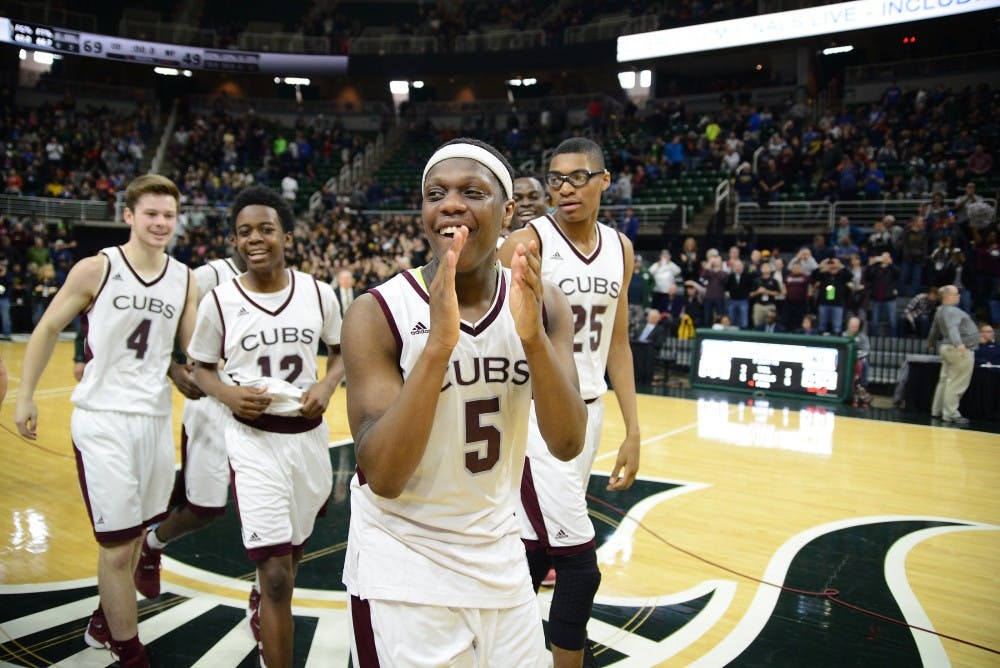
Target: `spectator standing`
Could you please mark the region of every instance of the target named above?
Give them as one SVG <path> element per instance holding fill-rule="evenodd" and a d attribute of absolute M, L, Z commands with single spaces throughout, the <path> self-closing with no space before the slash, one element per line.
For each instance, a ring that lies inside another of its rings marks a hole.
<path fill-rule="evenodd" d="M 726 279 L 725 288 L 729 296 L 728 303 L 728 312 L 731 322 L 740 329 L 747 329 L 749 325 L 749 299 L 754 280 L 745 270 L 743 261 L 738 257 L 730 261 L 730 270 Z"/>
<path fill-rule="evenodd" d="M 654 283 L 652 300 L 653 306 L 659 310 L 664 310 L 663 303 L 665 301 L 669 286 L 677 283 L 681 273 L 680 267 L 672 261 L 670 250 L 664 249 L 661 253 L 659 259 L 649 268 L 649 272 L 652 276 Z"/>
<path fill-rule="evenodd" d="M 842 331 L 844 310 L 849 296 L 849 285 L 851 281 L 851 273 L 838 258 L 833 258 L 822 261 L 812 277 L 812 284 L 817 297 L 819 320 L 818 329 L 823 333 L 837 334 Z"/>
<path fill-rule="evenodd" d="M 808 305 L 810 285 L 810 273 L 806 273 L 804 264 L 793 260 L 790 264 L 788 273 L 784 277 L 785 295 L 784 312 L 784 323 L 788 331 L 792 331 L 806 314 L 808 310 Z"/>
<path fill-rule="evenodd" d="M 940 288 L 941 304 L 936 313 L 927 340 L 928 349 L 933 350 L 936 345 L 942 358 L 940 375 L 934 395 L 931 413 L 933 418 L 941 418 L 946 425 L 958 427 L 967 426 L 970 421 L 959 413 L 959 403 L 971 380 L 974 363 L 974 350 L 979 346 L 979 331 L 971 317 L 958 307 L 960 296 L 959 291 L 953 284 Z"/>
<path fill-rule="evenodd" d="M 886 251 L 877 257 L 873 257 L 871 262 L 865 271 L 865 281 L 871 301 L 872 311 L 871 325 L 869 329 L 872 335 L 877 336 L 881 335 L 880 326 L 883 321 L 888 321 L 888 334 L 893 337 L 897 336 L 896 303 L 900 273 L 899 268 L 894 265 L 891 254 Z"/>
<path fill-rule="evenodd" d="M 910 333 L 922 338 L 926 337 L 938 303 L 938 287 L 930 286 L 926 293 L 917 294 L 909 301 L 904 311 L 904 317 L 909 326 Z"/>
<path fill-rule="evenodd" d="M 753 325 L 758 328 L 766 319 L 768 313 L 776 313 L 777 309 L 776 301 L 782 293 L 782 284 L 775 278 L 771 263 L 765 262 L 760 265 L 759 273 L 753 277 L 753 288 L 749 294 L 753 301 Z"/>
<path fill-rule="evenodd" d="M 901 278 L 902 291 L 905 296 L 911 297 L 919 292 L 922 282 L 923 268 L 927 260 L 928 246 L 928 236 L 924 219 L 916 215 L 907 226 L 903 233 L 901 241 L 901 255 L 902 259 Z"/>

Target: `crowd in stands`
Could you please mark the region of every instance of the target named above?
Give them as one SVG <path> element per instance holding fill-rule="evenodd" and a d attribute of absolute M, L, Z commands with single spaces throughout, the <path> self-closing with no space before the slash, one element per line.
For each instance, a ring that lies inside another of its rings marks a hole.
<path fill-rule="evenodd" d="M 998 102 L 990 88 L 904 92 L 891 85 L 880 102 L 826 114 L 816 122 L 803 102 L 792 100 L 779 111 L 755 106 L 739 95 L 726 98 L 716 114 L 690 115 L 678 101 L 657 102 L 644 109 L 595 110 L 583 128 L 573 128 L 557 117 L 514 117 L 506 126 L 436 127 L 431 119 L 414 120 L 400 150 L 402 169 L 418 172 L 427 147 L 470 131 L 503 149 L 513 160 L 536 155 L 570 134 L 588 132 L 603 141 L 614 184 L 605 201 L 624 205 L 641 201 L 643 191 L 697 169 L 733 171 L 738 196 L 765 202 L 780 198 L 785 189 L 837 197 L 873 197 L 872 170 L 899 169 L 906 184 L 926 170 L 933 178 L 912 193 L 927 201 L 915 220 L 841 221 L 828 237 L 790 240 L 784 248 L 756 248 L 752 234 L 739 239 L 733 251 L 706 254 L 692 238 L 652 265 L 633 286 L 647 289 L 635 303 L 637 325 L 647 318 L 642 308 L 657 307 L 675 333 L 686 315 L 694 326 L 709 326 L 726 317 L 734 327 L 770 326 L 840 333 L 851 314 L 859 315 L 873 333 L 921 335 L 932 312 L 935 286 L 959 283 L 967 309 L 996 323 L 1000 317 L 989 313 L 1000 285 L 995 209 L 983 208 L 977 182 L 993 189 L 996 175 L 991 157 L 996 148 Z M 335 170 L 363 149 L 365 137 L 346 131 L 331 117 L 285 128 L 252 114 L 236 118 L 220 107 L 208 112 L 183 115 L 170 141 L 171 173 L 186 200 L 172 253 L 192 267 L 226 253 L 226 206 L 240 187 L 260 181 L 273 186 L 305 211 L 303 199 L 322 186 L 321 169 Z M 330 282 L 342 268 L 353 272 L 358 288 L 374 286 L 401 268 L 423 264 L 427 256 L 418 218 L 404 213 L 365 217 L 359 211 L 394 204 L 406 209 L 419 207 L 419 190 L 371 177 L 342 193 L 323 192 L 321 209 L 304 216 L 295 232 L 290 262 Z M 149 140 L 148 114 L 141 107 L 133 118 L 76 110 L 72 104 L 12 111 L 7 128 L 9 168 L 63 176 L 69 186 L 83 169 L 100 176 L 112 165 L 134 169 L 137 161 L 128 146 Z M 8 221 L 0 234 L 7 276 L 28 290 L 64 275 L 72 231 Z M 38 243 L 50 251 L 55 278 L 43 279 L 26 252 Z M 757 147 L 766 147 L 762 171 L 741 191 L 745 170 Z M 51 136 L 68 148 L 58 165 L 49 159 L 43 148 Z M 634 217 L 618 219 L 602 219 L 635 235 Z M 844 183 L 843 173 L 864 166 L 853 183 Z M 879 196 L 895 196 L 893 183 L 886 183 Z"/>

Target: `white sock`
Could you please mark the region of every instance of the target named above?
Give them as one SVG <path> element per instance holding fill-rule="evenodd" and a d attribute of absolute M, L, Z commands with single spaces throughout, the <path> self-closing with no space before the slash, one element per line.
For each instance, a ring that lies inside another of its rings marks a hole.
<path fill-rule="evenodd" d="M 162 550 L 166 548 L 167 544 L 159 539 L 156 533 L 156 529 L 160 524 L 158 524 L 151 526 L 148 532 L 146 541 L 148 546 L 156 550 Z"/>

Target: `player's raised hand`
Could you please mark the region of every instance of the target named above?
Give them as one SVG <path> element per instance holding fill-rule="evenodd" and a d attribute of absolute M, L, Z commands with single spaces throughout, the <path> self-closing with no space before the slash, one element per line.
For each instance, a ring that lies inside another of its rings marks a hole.
<path fill-rule="evenodd" d="M 455 282 L 455 278 L 458 259 L 470 232 L 466 226 L 459 226 L 450 247 L 439 260 L 439 265 L 429 288 L 430 306 L 430 328 L 429 341 L 438 343 L 443 349 L 451 350 L 456 346 L 459 338 L 460 318 Z"/>
<path fill-rule="evenodd" d="M 543 329 L 542 317 L 543 293 L 543 284 L 541 276 L 541 261 L 536 240 L 531 240 L 526 248 L 524 244 L 517 244 L 510 262 L 512 281 L 509 306 L 519 337 L 524 341 L 533 340 Z"/>

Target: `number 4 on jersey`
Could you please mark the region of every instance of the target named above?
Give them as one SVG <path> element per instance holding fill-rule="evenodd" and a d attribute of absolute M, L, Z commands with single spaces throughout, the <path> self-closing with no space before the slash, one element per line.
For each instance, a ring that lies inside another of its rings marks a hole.
<path fill-rule="evenodd" d="M 151 324 L 151 319 L 143 319 L 126 340 L 126 348 L 134 350 L 138 359 L 144 359 L 148 346 L 148 342 Z"/>

